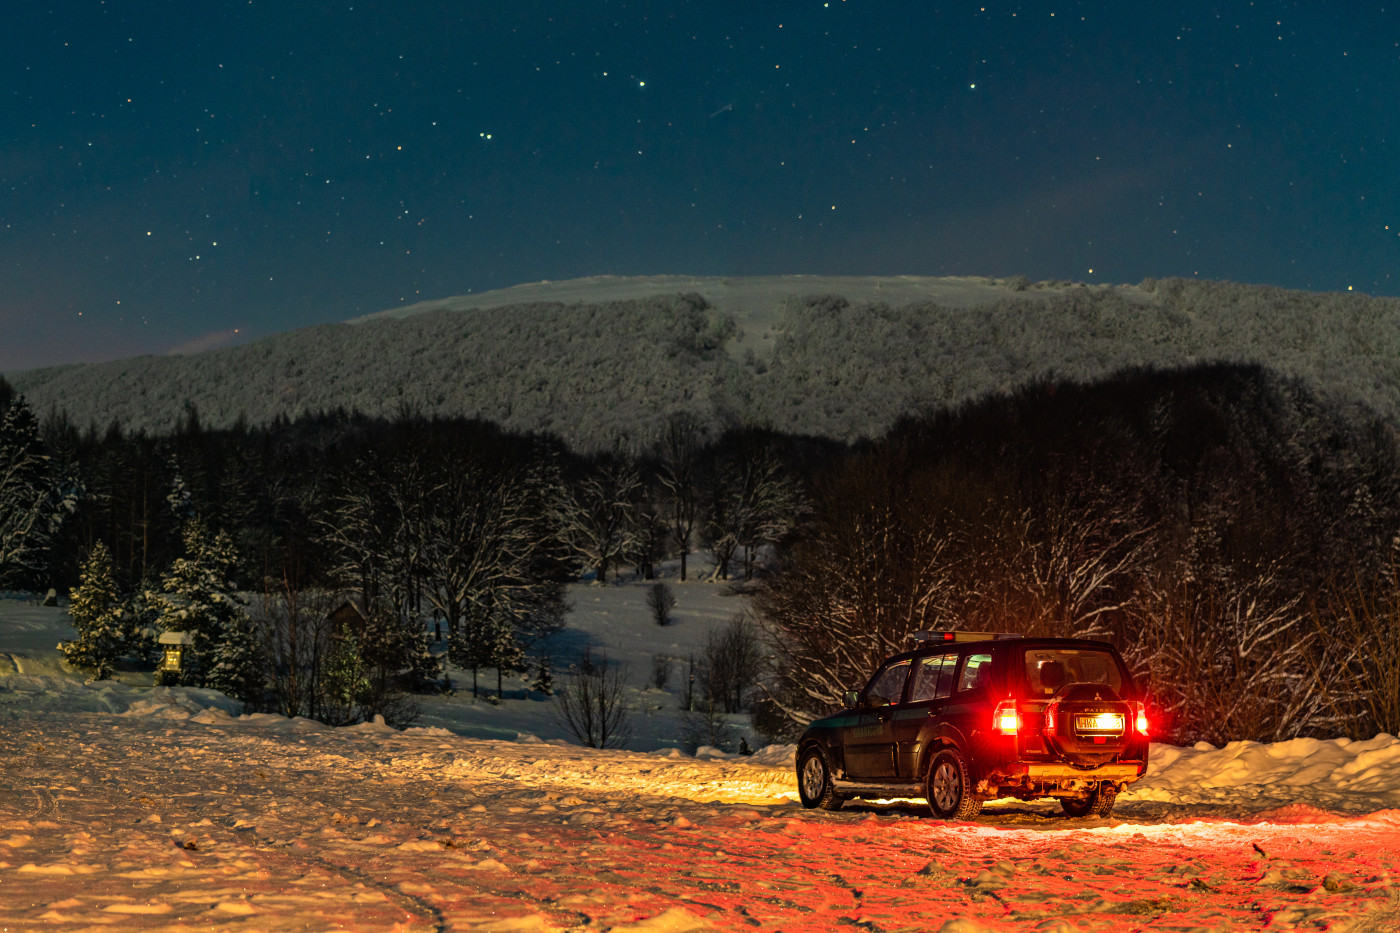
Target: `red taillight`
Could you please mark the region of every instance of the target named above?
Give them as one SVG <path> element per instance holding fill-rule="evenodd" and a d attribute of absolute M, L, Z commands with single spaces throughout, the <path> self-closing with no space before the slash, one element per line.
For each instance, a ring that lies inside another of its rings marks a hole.
<path fill-rule="evenodd" d="M 1145 737 L 1148 735 L 1149 725 L 1144 702 L 1134 701 L 1132 704 L 1134 711 L 1134 728 L 1137 733 Z"/>
<path fill-rule="evenodd" d="M 1045 713 L 1045 724 L 1044 731 L 1049 734 L 1054 735 L 1056 727 L 1056 720 L 1059 704 L 1058 702 L 1051 702 L 1047 707 Z"/>
<path fill-rule="evenodd" d="M 999 702 L 994 712 L 993 729 L 996 733 L 1004 735 L 1015 735 L 1019 731 L 1021 723 L 1015 700 L 1004 700 Z"/>

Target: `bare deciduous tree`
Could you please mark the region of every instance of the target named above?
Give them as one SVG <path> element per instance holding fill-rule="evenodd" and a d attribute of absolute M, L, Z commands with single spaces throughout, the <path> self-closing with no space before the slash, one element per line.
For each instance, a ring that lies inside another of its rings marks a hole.
<path fill-rule="evenodd" d="M 1316 633 L 1309 627 L 1300 596 L 1281 590 L 1274 572 L 1264 569 L 1251 578 L 1204 581 L 1179 578 L 1151 593 L 1138 622 L 1138 630 L 1124 652 L 1128 663 L 1146 676 L 1165 737 L 1183 743 L 1205 740 L 1219 745 L 1242 736 L 1265 742 L 1295 738 L 1316 724 L 1326 702 L 1322 693 L 1315 689 L 1307 658 L 1315 646 Z"/>
<path fill-rule="evenodd" d="M 646 601 L 653 620 L 659 626 L 665 626 L 671 623 L 671 612 L 676 604 L 676 598 L 670 586 L 664 583 L 654 583 L 646 589 Z"/>
<path fill-rule="evenodd" d="M 600 459 L 590 472 L 570 485 L 558 512 L 561 529 L 572 548 L 593 567 L 597 584 L 605 584 L 609 568 L 615 565 L 630 548 L 631 518 L 642 487 L 639 471 L 629 457 L 616 453 Z"/>
<path fill-rule="evenodd" d="M 657 443 L 657 450 L 660 460 L 659 482 L 665 491 L 663 507 L 665 519 L 680 559 L 680 581 L 687 580 L 687 566 L 693 538 L 699 518 L 699 457 L 702 444 L 702 426 L 698 419 L 687 413 L 678 413 L 666 419 Z"/>
<path fill-rule="evenodd" d="M 630 714 L 626 702 L 625 692 L 626 666 L 610 664 L 605 656 L 594 658 L 590 649 L 586 648 L 578 664 L 572 668 L 565 681 L 556 692 L 555 714 L 561 724 L 582 744 L 596 748 L 616 748 L 625 743 L 631 734 Z"/>
<path fill-rule="evenodd" d="M 706 529 L 710 548 L 716 564 L 715 577 L 727 580 L 733 560 L 741 551 L 744 579 L 752 579 L 759 550 L 778 540 L 794 526 L 803 508 L 799 484 L 785 470 L 771 451 L 740 449 L 725 457 L 717 471 L 711 492 L 710 514 Z"/>
<path fill-rule="evenodd" d="M 745 614 L 734 616 L 726 627 L 707 634 L 704 652 L 703 681 L 705 699 L 728 715 L 747 711 L 750 699 L 757 689 L 764 661 L 757 628 Z"/>
<path fill-rule="evenodd" d="M 861 682 L 886 656 L 908 646 L 907 638 L 915 630 L 957 626 L 951 615 L 951 536 L 935 491 L 910 485 L 907 465 L 896 457 L 848 464 L 818 486 L 818 506 L 799 539 L 781 555 L 756 602 L 763 623 L 770 631 L 781 669 L 790 674 L 787 689 L 778 689 L 772 697 L 798 724 L 812 720 L 815 712 L 838 706 L 845 690 Z"/>
<path fill-rule="evenodd" d="M 1339 587 L 1324 605 L 1313 604 L 1310 614 L 1317 634 L 1324 647 L 1313 669 L 1318 690 L 1322 691 L 1335 722 L 1334 732 L 1362 739 L 1379 733 L 1400 734 L 1400 562 L 1393 558 L 1391 563 L 1369 579 L 1358 574 L 1346 585 Z"/>

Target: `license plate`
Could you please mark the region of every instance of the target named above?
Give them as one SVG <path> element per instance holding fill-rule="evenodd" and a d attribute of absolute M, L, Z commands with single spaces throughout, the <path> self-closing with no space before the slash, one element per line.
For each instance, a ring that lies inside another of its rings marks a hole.
<path fill-rule="evenodd" d="M 1121 714 L 1113 713 L 1101 713 L 1097 714 L 1078 715 L 1075 718 L 1075 730 L 1080 733 L 1121 734 L 1124 729 L 1124 719 Z"/>

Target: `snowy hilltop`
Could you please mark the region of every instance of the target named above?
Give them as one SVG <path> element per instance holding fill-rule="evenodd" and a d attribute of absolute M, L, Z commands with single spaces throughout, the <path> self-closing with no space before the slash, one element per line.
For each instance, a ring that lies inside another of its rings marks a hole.
<path fill-rule="evenodd" d="M 710 430 L 746 425 L 844 440 L 879 436 L 900 416 L 959 404 L 1049 377 L 1086 382 L 1130 366 L 1176 367 L 1212 361 L 1259 364 L 1343 401 L 1364 403 L 1395 420 L 1400 407 L 1400 300 L 1175 279 L 1114 286 L 983 278 L 773 276 L 752 278 L 656 276 L 549 282 L 435 301 L 190 356 L 153 357 L 3 374 L 41 415 L 62 412 L 79 428 L 119 421 L 127 430 L 166 431 L 193 407 L 210 429 L 341 410 L 388 418 L 409 411 L 425 417 L 477 417 L 517 432 L 548 432 L 585 451 L 615 436 L 644 436 L 677 412 L 695 416 Z"/>
<path fill-rule="evenodd" d="M 156 687 L 129 670 L 110 681 L 86 682 L 66 671 L 54 646 L 72 633 L 65 610 L 11 597 L 0 605 L 0 927 L 253 930 L 825 930 L 848 925 L 872 930 L 1019 931 L 1322 929 L 1400 930 L 1400 740 L 1386 734 L 1366 741 L 1297 739 L 1279 744 L 1153 745 L 1149 774 L 1122 796 L 1112 820 L 1070 820 L 1051 807 L 999 800 L 974 823 L 934 822 L 919 801 L 855 801 L 839 812 L 805 811 L 797 804 L 790 747 L 769 747 L 751 756 L 682 749 L 681 683 L 652 683 L 649 659 L 693 652 L 734 613 L 736 598 L 712 583 L 679 586 L 676 623 L 659 627 L 645 619 L 641 586 L 574 586 L 562 644 L 589 644 L 628 664 L 627 699 L 639 727 L 626 749 L 603 750 L 571 745 L 546 699 L 514 679 L 496 703 L 459 694 L 424 698 L 421 725 L 400 732 L 375 722 L 340 728 L 269 714 L 242 715 L 239 704 L 212 690 Z"/>

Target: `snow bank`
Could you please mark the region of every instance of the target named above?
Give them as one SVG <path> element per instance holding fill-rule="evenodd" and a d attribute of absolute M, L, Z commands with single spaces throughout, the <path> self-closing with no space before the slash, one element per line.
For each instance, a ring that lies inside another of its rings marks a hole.
<path fill-rule="evenodd" d="M 136 696 L 145 694 L 124 685 L 109 681 L 88 684 L 60 674 L 0 673 L 0 708 L 10 708 L 16 711 L 43 711 L 58 710 L 80 712 L 122 713 L 128 709 Z"/>
<path fill-rule="evenodd" d="M 1148 774 L 1119 799 L 1124 803 L 1149 801 L 1188 804 L 1250 803 L 1277 807 L 1303 800 L 1315 806 L 1352 812 L 1400 808 L 1400 739 L 1384 733 L 1368 740 L 1302 738 L 1270 744 L 1239 740 L 1218 748 L 1203 742 L 1189 748 L 1155 744 L 1151 748 Z"/>

